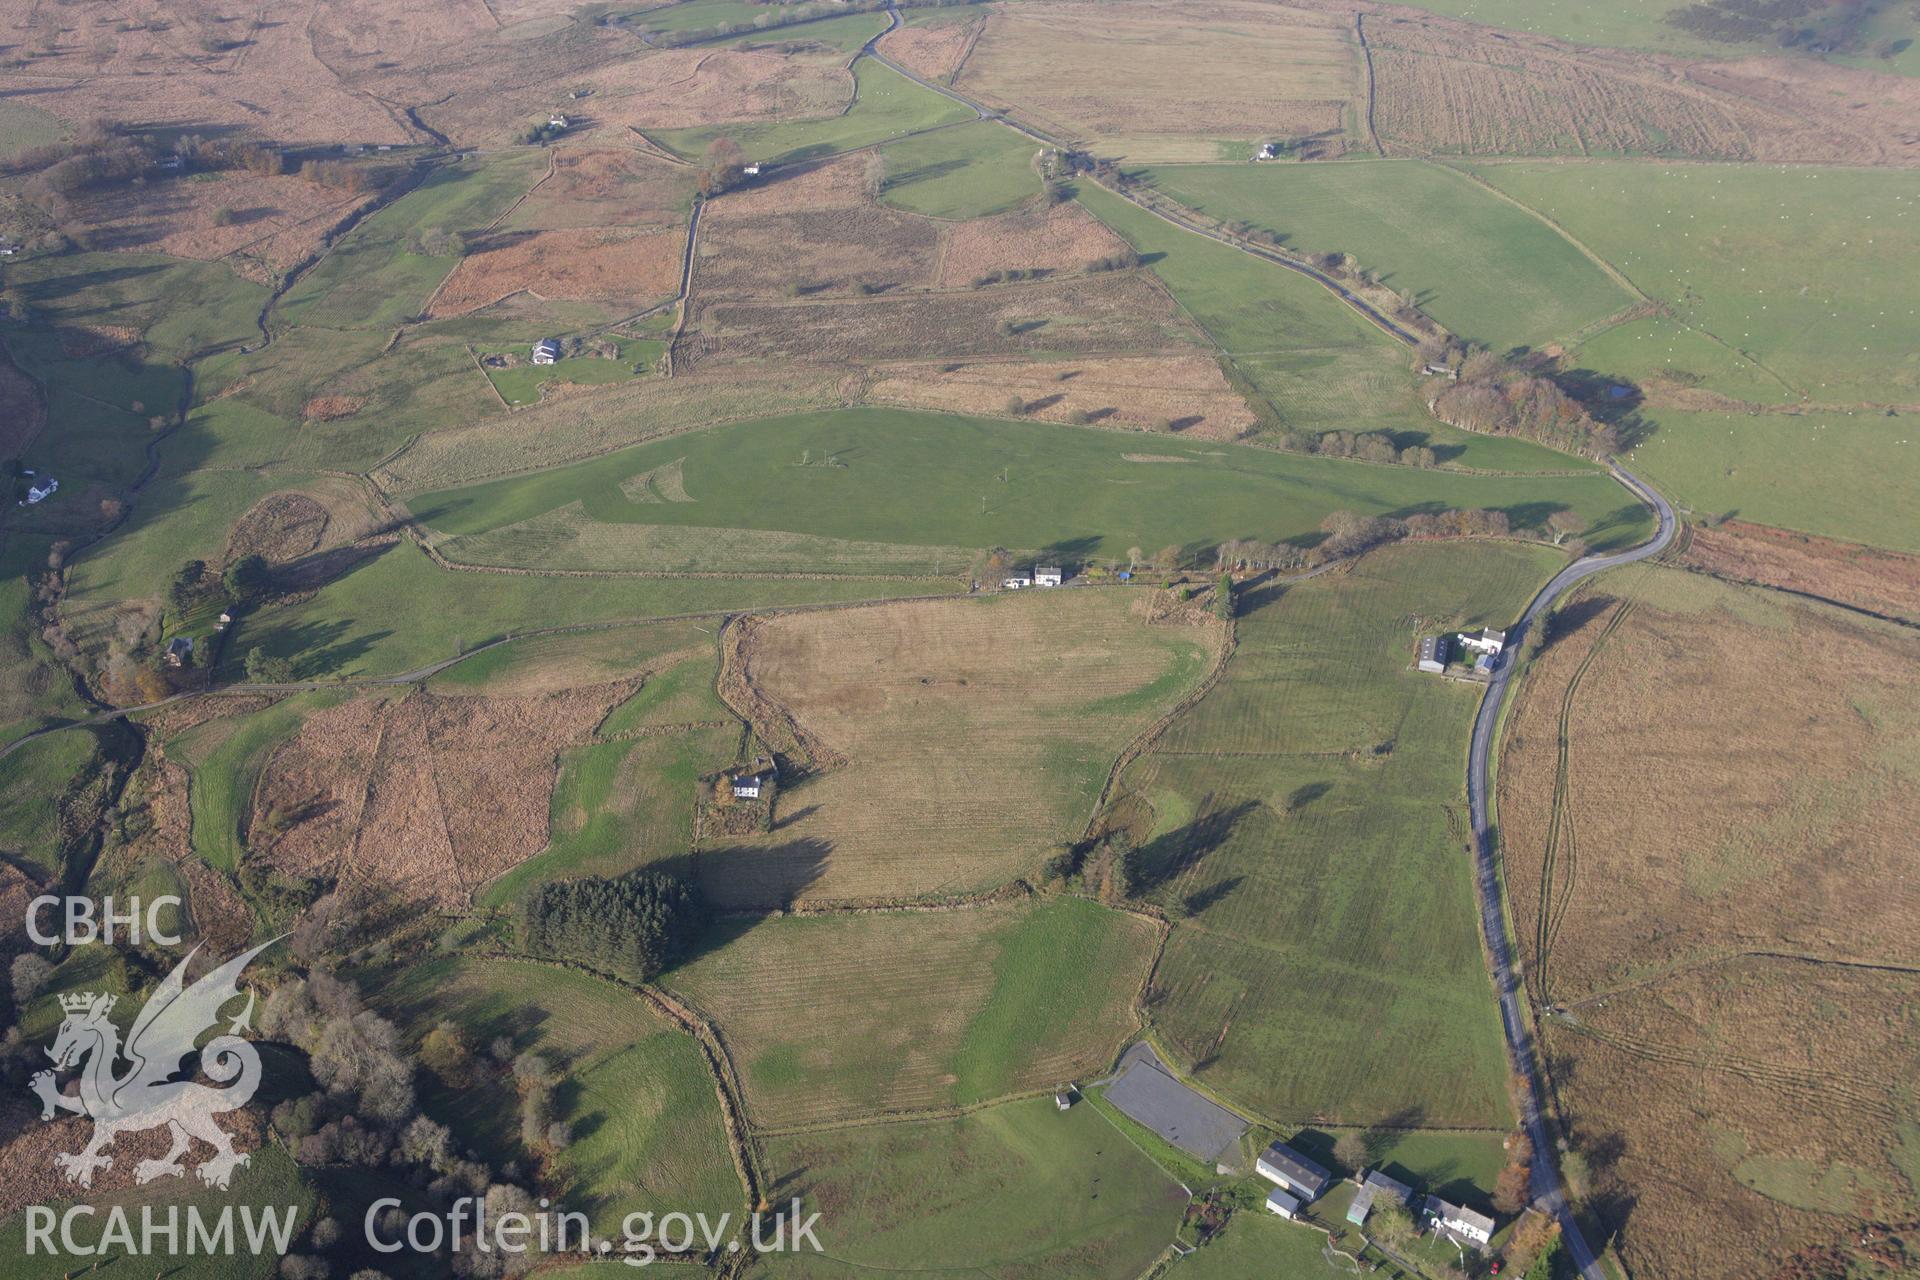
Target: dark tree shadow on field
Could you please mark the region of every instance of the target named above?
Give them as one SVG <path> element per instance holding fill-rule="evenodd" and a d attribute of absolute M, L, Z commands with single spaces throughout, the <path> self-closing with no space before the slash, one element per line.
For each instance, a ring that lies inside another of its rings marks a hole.
<path fill-rule="evenodd" d="M 807 805 L 783 816 L 773 823 L 773 830 L 779 831 L 791 826 L 816 813 L 819 809 L 819 805 Z"/>
<path fill-rule="evenodd" d="M 783 910 L 788 907 L 821 879 L 833 848 L 832 842 L 815 837 L 802 837 L 767 846 L 731 846 L 697 852 L 690 860 L 692 878 L 715 912 Z M 758 915 L 750 918 L 730 916 L 716 922 L 689 949 L 682 964 L 738 939 L 762 921 Z"/>
<path fill-rule="evenodd" d="M 765 1198 L 771 1201 L 785 1200 L 795 1196 L 804 1198 L 807 1188 L 802 1184 L 810 1170 L 810 1166 L 804 1164 L 780 1174 L 767 1183 Z"/>
<path fill-rule="evenodd" d="M 1302 785 L 1289 794 L 1285 808 L 1289 814 L 1298 813 L 1324 796 L 1332 790 L 1332 783 L 1320 781 Z"/>
<path fill-rule="evenodd" d="M 1183 902 L 1188 915 L 1197 916 L 1203 913 L 1210 907 L 1226 898 L 1244 882 L 1244 876 L 1231 876 L 1188 895 Z"/>
<path fill-rule="evenodd" d="M 1136 877 L 1131 887 L 1136 895 L 1147 896 L 1170 887 L 1226 842 L 1243 819 L 1259 806 L 1253 801 L 1242 801 L 1232 807 L 1210 810 L 1185 826 L 1139 846 L 1131 855 Z"/>
<path fill-rule="evenodd" d="M 1602 593 L 1581 598 L 1551 612 L 1545 620 L 1542 636 L 1542 653 L 1577 633 L 1617 603 L 1616 598 Z"/>
<path fill-rule="evenodd" d="M 1361 1131 L 1361 1138 L 1370 1163 L 1377 1165 L 1384 1161 L 1405 1135 L 1404 1131 L 1418 1128 L 1424 1123 L 1426 1114 L 1424 1108 L 1415 1103 L 1398 1109 Z"/>
<path fill-rule="evenodd" d="M 1084 536 L 1075 538 L 1063 539 L 1049 544 L 1040 550 L 1043 557 L 1077 566 L 1100 549 L 1101 539 L 1096 536 Z"/>

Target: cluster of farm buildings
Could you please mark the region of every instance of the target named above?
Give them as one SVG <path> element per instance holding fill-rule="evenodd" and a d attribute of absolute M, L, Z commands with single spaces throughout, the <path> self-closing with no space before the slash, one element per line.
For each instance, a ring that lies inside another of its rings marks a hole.
<path fill-rule="evenodd" d="M 1376 1205 L 1385 1200 L 1416 1213 L 1437 1232 L 1462 1244 L 1480 1248 L 1489 1244 L 1495 1225 L 1491 1217 L 1432 1195 L 1417 1198 L 1412 1188 L 1378 1170 L 1366 1172 L 1346 1214 L 1348 1222 L 1362 1227 Z M 1333 1181 L 1328 1171 L 1292 1148 L 1276 1141 L 1267 1147 L 1256 1161 L 1256 1171 L 1276 1186 L 1266 1199 L 1267 1209 L 1288 1219 L 1297 1218 L 1307 1205 L 1324 1194 Z"/>
<path fill-rule="evenodd" d="M 1475 675 L 1489 676 L 1498 665 L 1498 660 L 1506 645 L 1506 632 L 1485 628 L 1477 634 L 1463 633 L 1423 637 L 1419 642 L 1416 657 L 1416 666 L 1420 671 L 1437 674 L 1445 673 L 1457 646 L 1463 661 L 1469 663 Z"/>
<path fill-rule="evenodd" d="M 1057 587 L 1063 585 L 1065 578 L 1064 570 L 1058 566 L 1036 566 L 1029 575 L 1013 574 L 1004 579 L 1002 585 L 1004 589 L 1015 590 L 1031 587 Z"/>

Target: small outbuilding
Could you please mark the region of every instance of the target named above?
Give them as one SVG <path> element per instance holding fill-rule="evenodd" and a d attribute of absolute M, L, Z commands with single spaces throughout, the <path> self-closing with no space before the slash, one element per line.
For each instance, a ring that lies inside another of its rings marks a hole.
<path fill-rule="evenodd" d="M 1057 1110 L 1065 1112 L 1070 1109 L 1076 1100 L 1076 1092 L 1070 1088 L 1059 1092 L 1053 1095 Z"/>
<path fill-rule="evenodd" d="M 532 363 L 539 365 L 551 365 L 561 358 L 562 350 L 560 343 L 554 339 L 543 339 L 535 344 L 532 350 Z"/>
<path fill-rule="evenodd" d="M 1429 636 L 1420 641 L 1417 653 L 1417 666 L 1420 671 L 1431 673 L 1445 673 L 1450 647 L 1445 636 Z"/>
<path fill-rule="evenodd" d="M 177 636 L 170 641 L 165 652 L 166 664 L 172 667 L 183 667 L 191 660 L 194 650 L 194 642 L 191 637 Z"/>
<path fill-rule="evenodd" d="M 1285 1191 L 1275 1188 L 1266 1198 L 1265 1205 L 1269 1211 L 1289 1220 L 1297 1218 L 1301 1210 L 1301 1203 L 1297 1198 Z"/>
<path fill-rule="evenodd" d="M 1256 1172 L 1309 1203 L 1324 1192 L 1330 1181 L 1328 1171 L 1291 1148 L 1276 1141 L 1268 1146 L 1256 1160 Z"/>
<path fill-rule="evenodd" d="M 1412 1188 L 1376 1170 L 1367 1173 L 1347 1213 L 1347 1220 L 1354 1225 L 1363 1225 L 1375 1204 L 1384 1200 L 1405 1206 L 1411 1201 L 1413 1194 Z"/>

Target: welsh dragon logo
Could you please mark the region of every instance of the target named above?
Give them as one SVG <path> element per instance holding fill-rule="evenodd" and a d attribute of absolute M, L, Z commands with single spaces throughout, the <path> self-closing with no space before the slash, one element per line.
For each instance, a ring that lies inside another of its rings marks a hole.
<path fill-rule="evenodd" d="M 193 1170 L 205 1184 L 223 1189 L 249 1156 L 234 1151 L 231 1138 L 215 1122 L 214 1116 L 246 1106 L 261 1080 L 258 1050 L 240 1034 L 251 1029 L 253 995 L 225 1031 L 198 1049 L 199 1072 L 225 1087 L 213 1087 L 191 1079 L 175 1079 L 203 1033 L 219 1024 L 221 1008 L 241 995 L 237 978 L 271 941 L 233 958 L 189 986 L 184 974 L 198 947 L 175 967 L 142 1008 L 122 1044 L 117 1027 L 108 1019 L 117 997 L 97 992 L 69 993 L 59 997 L 65 1016 L 49 1054 L 54 1066 L 35 1075 L 29 1085 L 43 1103 L 42 1120 L 52 1120 L 61 1111 L 85 1115 L 95 1122 L 92 1138 L 81 1152 L 55 1154 L 55 1164 L 73 1184 L 91 1187 L 96 1170 L 112 1168 L 112 1157 L 105 1153 L 119 1134 L 167 1126 L 172 1146 L 162 1158 L 142 1160 L 134 1173 L 139 1184 L 187 1172 L 182 1160 L 195 1137 L 214 1147 L 216 1154 Z M 81 1065 L 77 1096 L 60 1091 L 55 1074 Z M 123 1056 L 130 1065 L 123 1073 L 116 1071 Z"/>

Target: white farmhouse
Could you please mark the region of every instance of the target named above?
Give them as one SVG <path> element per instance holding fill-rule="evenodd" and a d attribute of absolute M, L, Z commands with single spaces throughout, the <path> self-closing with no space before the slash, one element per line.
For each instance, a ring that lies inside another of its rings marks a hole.
<path fill-rule="evenodd" d="M 1040 587 L 1057 587 L 1063 584 L 1064 578 L 1063 570 L 1057 566 L 1036 566 L 1033 575 L 1033 584 Z"/>
<path fill-rule="evenodd" d="M 552 365 L 561 357 L 562 349 L 559 342 L 553 339 L 544 339 L 534 345 L 532 352 L 532 363 L 539 365 Z"/>
<path fill-rule="evenodd" d="M 1506 632 L 1484 627 L 1478 635 L 1459 634 L 1458 639 L 1463 648 L 1474 653 L 1495 656 L 1501 654 L 1506 642 Z"/>
<path fill-rule="evenodd" d="M 1489 1242 L 1495 1225 L 1492 1219 L 1476 1211 L 1444 1201 L 1430 1194 L 1425 1201 L 1424 1212 L 1439 1231 L 1462 1242 L 1484 1247 Z"/>

